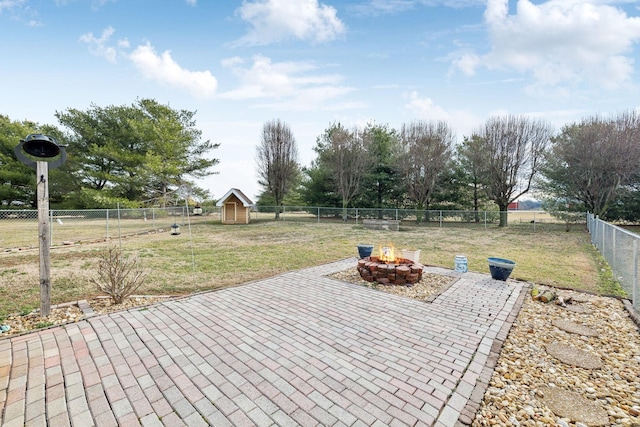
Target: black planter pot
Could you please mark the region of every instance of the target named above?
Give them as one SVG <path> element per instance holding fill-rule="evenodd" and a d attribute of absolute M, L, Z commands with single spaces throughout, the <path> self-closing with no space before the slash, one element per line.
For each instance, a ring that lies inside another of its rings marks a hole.
<path fill-rule="evenodd" d="M 373 250 L 373 245 L 365 244 L 361 244 L 357 245 L 359 256 L 362 259 L 370 256 Z"/>
<path fill-rule="evenodd" d="M 488 258 L 490 272 L 493 279 L 497 280 L 506 281 L 509 277 L 513 269 L 517 264 L 513 261 L 506 259 L 494 257 Z"/>

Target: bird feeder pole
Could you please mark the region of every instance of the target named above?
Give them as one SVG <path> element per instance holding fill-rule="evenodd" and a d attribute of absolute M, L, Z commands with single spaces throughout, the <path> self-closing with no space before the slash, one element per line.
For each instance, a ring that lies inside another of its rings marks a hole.
<path fill-rule="evenodd" d="M 50 315 L 51 288 L 50 277 L 50 259 L 49 204 L 48 177 L 48 163 L 43 161 L 36 161 L 37 181 L 37 200 L 39 229 L 39 254 L 40 262 L 39 266 L 40 278 L 40 315 L 43 317 Z"/>
<path fill-rule="evenodd" d="M 30 134 L 15 147 L 14 151 L 17 157 L 23 164 L 36 169 L 37 203 L 38 212 L 39 254 L 40 262 L 39 266 L 40 278 L 40 317 L 50 316 L 51 287 L 50 276 L 50 242 L 48 169 L 58 167 L 64 163 L 66 159 L 65 147 L 58 144 L 55 138 L 40 134 Z"/>

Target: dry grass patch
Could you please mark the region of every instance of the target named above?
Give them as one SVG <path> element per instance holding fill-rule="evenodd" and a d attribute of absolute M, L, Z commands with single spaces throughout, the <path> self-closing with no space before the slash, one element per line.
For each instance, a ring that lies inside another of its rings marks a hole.
<path fill-rule="evenodd" d="M 397 248 L 420 249 L 422 264 L 452 268 L 455 254 L 467 255 L 470 270 L 489 274 L 486 257 L 497 256 L 512 259 L 518 263 L 511 277 L 532 282 L 586 290 L 598 290 L 599 266 L 585 230 L 576 230 L 566 233 L 560 225 L 557 230 L 532 232 L 515 227 L 506 229 L 413 227 L 410 222 L 398 232 L 379 230 L 366 230 L 360 226 L 336 224 L 293 223 L 284 221 L 253 223 L 247 226 L 224 226 L 220 224 L 194 224 L 190 231 L 184 226 L 181 236 L 173 236 L 166 232 L 127 237 L 122 240 L 53 248 L 51 255 L 52 304 L 92 298 L 98 294 L 89 279 L 96 269 L 100 252 L 109 244 L 121 244 L 124 252 L 137 255 L 149 273 L 147 281 L 136 293 L 154 295 L 182 295 L 239 284 L 302 268 L 357 256 L 356 245 L 361 243 L 382 244 L 393 243 Z M 0 256 L 0 317 L 39 306 L 38 249 L 26 251 L 3 252 Z"/>

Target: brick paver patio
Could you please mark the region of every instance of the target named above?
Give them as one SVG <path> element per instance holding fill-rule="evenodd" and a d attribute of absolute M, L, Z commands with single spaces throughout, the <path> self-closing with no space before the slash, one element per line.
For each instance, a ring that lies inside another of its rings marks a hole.
<path fill-rule="evenodd" d="M 429 268 L 428 271 L 458 276 L 459 280 L 429 304 L 330 279 L 324 275 L 356 266 L 356 258 L 285 274 L 236 287 L 175 300 L 140 309 L 92 317 L 81 322 L 0 340 L 0 426 L 137 426 L 452 426 L 469 424 L 477 408 L 493 368 L 497 355 L 521 304 L 526 283 L 494 281 L 487 275 Z"/>

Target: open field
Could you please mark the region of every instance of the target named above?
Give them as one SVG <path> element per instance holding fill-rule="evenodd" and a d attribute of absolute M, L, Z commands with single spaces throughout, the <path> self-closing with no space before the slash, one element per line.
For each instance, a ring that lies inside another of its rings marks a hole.
<path fill-rule="evenodd" d="M 202 216 L 186 216 L 182 211 L 175 214 L 159 209 L 132 209 L 119 211 L 112 209 L 105 210 L 53 211 L 50 223 L 50 240 L 53 246 L 59 246 L 65 242 L 84 243 L 125 235 L 161 230 L 169 230 L 172 224 L 176 223 L 182 227 L 200 224 L 216 225 L 220 222 L 219 211 L 211 211 Z M 285 222 L 297 222 L 315 224 L 362 225 L 362 218 L 375 217 L 379 212 L 387 219 L 402 219 L 402 224 L 411 227 L 417 226 L 425 228 L 454 227 L 477 229 L 498 228 L 498 212 L 478 212 L 477 221 L 472 211 L 429 211 L 429 221 L 416 224 L 416 217 L 414 211 L 391 209 L 378 210 L 370 209 L 350 209 L 347 218 L 343 221 L 342 215 L 343 211 L 339 208 L 300 208 L 284 207 L 279 220 Z M 36 211 L 0 211 L 0 250 L 33 248 L 38 246 L 38 220 Z M 557 227 L 557 221 L 547 213 L 542 211 L 510 211 L 508 215 L 509 226 L 521 228 L 527 231 L 538 231 Z M 273 209 L 265 211 L 253 211 L 250 219 L 254 222 L 274 221 Z"/>
<path fill-rule="evenodd" d="M 588 232 L 580 227 L 566 233 L 561 226 L 543 231 L 529 232 L 520 228 L 488 229 L 404 227 L 399 232 L 366 230 L 360 226 L 285 222 L 258 222 L 247 225 L 226 226 L 216 223 L 192 223 L 191 232 L 183 226 L 180 236 L 172 236 L 168 231 L 78 245 L 57 247 L 51 250 L 52 304 L 90 298 L 97 294 L 89 279 L 95 276 L 99 253 L 110 244 L 121 245 L 124 252 L 137 255 L 149 272 L 148 279 L 140 293 L 158 295 L 185 294 L 236 285 L 289 271 L 357 255 L 356 244 L 363 243 L 393 245 L 397 248 L 420 249 L 422 264 L 452 268 L 455 254 L 467 255 L 470 271 L 488 272 L 486 257 L 497 256 L 511 259 L 518 262 L 511 278 L 558 286 L 609 293 L 613 290 L 602 285 L 600 270 L 600 257 L 590 244 Z M 39 306 L 39 252 L 35 249 L 13 250 L 0 254 L 0 318 L 10 313 L 26 312 Z"/>

